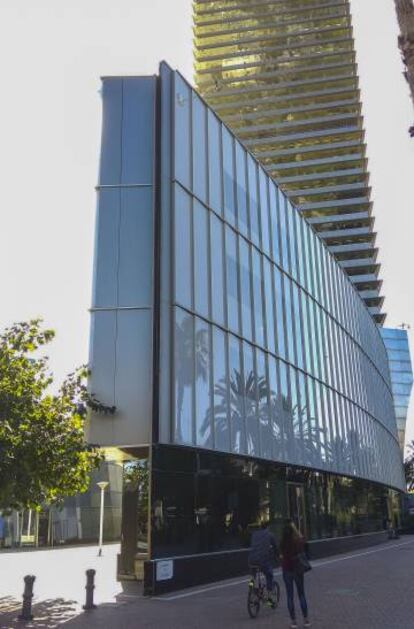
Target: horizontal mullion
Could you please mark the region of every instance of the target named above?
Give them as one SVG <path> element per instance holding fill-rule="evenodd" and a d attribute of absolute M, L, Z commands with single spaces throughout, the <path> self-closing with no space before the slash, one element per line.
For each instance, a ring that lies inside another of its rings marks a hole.
<path fill-rule="evenodd" d="M 327 201 L 306 203 L 300 204 L 296 204 L 296 207 L 302 212 L 330 209 L 342 208 L 355 205 L 356 206 L 368 206 L 372 207 L 372 203 L 368 197 L 364 196 L 348 199 L 336 199 Z"/>
<path fill-rule="evenodd" d="M 316 112 L 323 109 L 336 109 L 354 106 L 359 112 L 361 109 L 361 104 L 358 98 L 356 97 L 352 99 L 347 99 L 340 101 L 334 101 L 326 104 L 322 103 L 286 108 L 277 108 L 261 111 L 256 111 L 253 113 L 248 113 L 244 114 L 240 113 L 232 115 L 226 116 L 226 123 L 241 120 L 254 120 L 260 118 L 270 118 L 276 116 L 281 116 L 287 114 L 296 114 L 312 112 Z"/>
<path fill-rule="evenodd" d="M 251 4 L 249 7 L 250 0 L 243 3 L 230 4 L 226 2 L 222 7 L 218 7 L 205 9 L 200 9 L 198 5 L 205 4 L 210 0 L 196 0 L 194 3 L 195 13 L 198 15 L 203 15 L 219 13 L 229 11 L 245 10 L 246 8 L 251 8 Z M 269 5 L 287 4 L 291 4 L 292 0 L 288 3 L 284 0 L 263 0 L 262 2 L 258 2 L 253 6 L 257 7 Z M 298 11 L 302 11 L 306 12 L 310 8 L 301 6 L 291 7 Z M 337 3 L 337 0 L 333 0 L 329 4 L 333 5 Z"/>
<path fill-rule="evenodd" d="M 347 55 L 351 56 L 355 64 L 356 52 L 351 50 L 347 52 L 342 51 L 322 53 L 315 53 L 309 54 L 304 57 L 291 58 L 287 58 L 284 56 L 275 57 L 274 60 L 275 65 L 279 66 L 285 64 L 300 62 L 300 63 L 307 62 L 312 59 L 324 59 L 334 57 Z M 215 72 L 239 70 L 240 69 L 244 70 L 249 68 L 260 67 L 264 64 L 261 60 L 244 63 L 240 63 L 224 67 L 221 65 L 211 66 L 205 69 L 196 69 L 196 76 L 211 74 Z M 200 78 L 197 84 L 201 84 Z"/>
<path fill-rule="evenodd" d="M 362 236 L 365 238 L 372 237 L 376 237 L 376 233 L 372 231 L 370 227 L 368 226 L 364 227 L 344 229 L 340 230 L 336 230 L 318 231 L 318 235 L 325 240 L 327 239 L 344 238 L 349 238 L 353 237 Z"/>
<path fill-rule="evenodd" d="M 321 194 L 325 194 L 356 190 L 367 189 L 367 183 L 361 182 L 359 183 L 347 184 L 343 184 L 332 186 L 323 186 L 315 188 L 293 189 L 294 190 L 289 189 L 289 195 L 291 199 L 298 196 L 309 196 Z"/>
<path fill-rule="evenodd" d="M 249 147 L 253 147 L 256 145 L 278 144 L 296 140 L 306 140 L 321 137 L 327 137 L 345 134 L 355 134 L 363 136 L 364 135 L 364 131 L 358 127 L 352 126 L 354 127 L 349 127 L 317 131 L 310 133 L 300 133 L 281 136 L 277 136 L 273 138 L 255 139 L 244 141 L 245 146 Z"/>
<path fill-rule="evenodd" d="M 238 45 L 238 46 L 257 42 L 271 41 L 275 39 L 275 35 L 265 35 L 267 36 L 255 37 L 238 38 L 232 41 L 226 42 L 221 42 L 199 45 L 195 41 L 195 47 L 196 51 L 212 50 L 216 48 L 226 48 Z M 350 31 L 350 37 L 352 38 L 352 25 L 345 25 L 343 26 L 335 26 L 318 29 L 317 34 L 321 34 L 333 32 L 346 31 Z M 291 33 L 293 34 L 286 33 L 278 39 L 284 39 L 292 37 L 299 37 L 313 34 L 313 30 L 305 30 Z M 285 43 L 285 48 L 290 48 L 290 45 Z"/>
<path fill-rule="evenodd" d="M 318 158 L 305 160 L 302 162 L 282 162 L 271 166 L 265 165 L 265 169 L 269 172 L 279 172 L 282 170 L 302 169 L 317 166 L 325 166 L 341 164 L 348 162 L 356 162 L 363 161 L 367 163 L 366 158 L 362 158 L 357 155 L 355 157 L 338 155 L 334 158 L 330 157 L 326 158 Z M 258 159 L 262 159 L 262 154 L 255 153 Z M 325 171 L 319 173 L 322 178 Z M 330 170 L 329 172 L 342 172 L 340 171 L 334 171 Z"/>
<path fill-rule="evenodd" d="M 258 81 L 265 81 L 273 79 L 279 76 L 284 76 L 288 74 L 297 75 L 308 75 L 316 72 L 327 71 L 331 71 L 340 68 L 350 68 L 351 70 L 350 76 L 354 76 L 356 73 L 356 67 L 354 61 L 349 62 L 326 64 L 319 65 L 302 68 L 291 68 L 267 72 L 263 72 L 232 77 L 221 79 L 213 79 L 206 82 L 202 82 L 198 84 L 198 88 L 209 87 L 216 87 L 217 83 L 224 85 L 229 85 L 241 82 Z"/>
<path fill-rule="evenodd" d="M 267 157 L 275 157 L 287 155 L 296 155 L 300 153 L 314 153 L 330 151 L 333 149 L 344 148 L 361 147 L 364 153 L 359 156 L 355 153 L 356 158 L 360 159 L 364 159 L 365 155 L 365 146 L 364 144 L 357 140 L 350 140 L 346 142 L 336 142 L 321 144 L 313 144 L 309 146 L 300 146 L 302 147 L 295 146 L 291 148 L 283 149 L 273 149 L 275 150 L 260 153 L 260 159 Z M 349 157 L 350 158 L 344 161 L 351 161 L 351 157 L 355 155 L 351 153 Z M 346 153 L 344 156 L 337 156 L 340 157 L 345 157 Z M 329 157 L 328 161 L 333 158 Z M 297 164 L 299 162 L 291 162 Z M 300 162 L 301 166 L 304 162 Z"/>
<path fill-rule="evenodd" d="M 325 180 L 334 178 L 353 177 L 361 177 L 368 178 L 368 172 L 363 168 L 355 168 L 353 169 L 347 169 L 335 171 L 328 170 L 330 171 L 317 172 L 309 174 L 304 174 L 287 177 L 282 177 L 278 178 L 278 183 L 282 184 L 305 182 L 315 180 Z"/>
<path fill-rule="evenodd" d="M 362 123 L 362 116 L 358 113 L 354 113 L 350 114 L 340 114 L 329 116 L 297 120 L 267 124 L 266 123 L 258 125 L 246 126 L 241 127 L 237 126 L 234 127 L 238 135 L 242 138 L 247 134 L 254 133 L 258 131 L 263 131 L 275 129 L 283 129 L 295 127 L 304 127 L 326 123 L 338 122 L 352 120 L 356 119 Z"/>
<path fill-rule="evenodd" d="M 196 62 L 203 63 L 219 60 L 221 61 L 233 58 L 239 58 L 245 56 L 251 56 L 255 55 L 259 52 L 262 53 L 266 52 L 268 53 L 287 50 L 286 44 L 282 44 L 284 45 L 257 47 L 245 50 L 215 54 L 208 56 L 204 56 L 198 57 L 196 49 L 194 52 Z M 304 42 L 292 44 L 289 44 L 288 48 L 290 51 L 319 46 L 323 47 L 332 44 L 346 44 L 350 51 L 354 52 L 353 43 L 353 39 L 349 37 L 335 37 L 324 41 L 314 40 L 310 42 Z"/>
<path fill-rule="evenodd" d="M 316 216 L 311 214 L 306 217 L 307 222 L 313 225 L 326 225 L 350 222 L 359 222 L 368 225 L 373 224 L 374 220 L 372 216 L 366 211 L 360 212 L 356 212 L 345 214 L 328 214 L 329 207 L 328 210 L 323 214 Z"/>
<path fill-rule="evenodd" d="M 275 21 L 271 20 L 266 22 L 254 25 L 239 26 L 237 27 L 211 31 L 206 33 L 199 33 L 200 24 L 196 24 L 193 28 L 195 35 L 198 40 L 237 34 L 247 32 L 254 32 L 258 30 L 274 30 L 278 29 L 282 30 L 290 26 L 305 24 L 312 24 L 322 22 L 327 22 L 342 19 L 347 22 L 347 27 L 350 22 L 350 15 L 346 12 L 338 12 L 331 15 L 306 18 L 282 21 Z M 243 21 L 266 19 L 266 18 L 278 15 L 277 11 L 271 14 L 264 14 L 261 16 L 255 15 L 250 17 L 246 17 Z M 223 22 L 232 26 L 234 22 L 230 19 Z M 291 31 L 288 35 L 295 34 L 295 31 Z"/>
<path fill-rule="evenodd" d="M 372 258 L 357 258 L 359 259 L 337 260 L 337 261 L 340 266 L 345 269 L 349 269 L 362 268 L 366 267 L 367 268 L 379 269 L 381 265 Z"/>
<path fill-rule="evenodd" d="M 270 103 L 274 103 L 298 101 L 306 101 L 310 99 L 328 99 L 319 102 L 329 104 L 329 97 L 337 97 L 338 94 L 352 94 L 359 99 L 360 91 L 358 87 L 347 87 L 331 88 L 321 90 L 306 92 L 306 97 L 303 93 L 297 94 L 289 94 L 281 96 L 267 96 L 260 98 L 249 99 L 248 101 L 242 100 L 231 101 L 222 103 L 215 106 L 216 112 L 222 117 L 227 120 L 227 116 L 223 112 L 229 109 L 238 110 L 245 108 L 249 108 L 261 105 L 265 106 Z M 205 95 L 206 100 L 209 101 L 208 95 Z"/>
<path fill-rule="evenodd" d="M 358 77 L 355 76 L 339 75 L 332 77 L 319 77 L 311 79 L 275 83 L 268 86 L 255 86 L 238 89 L 225 90 L 208 94 L 210 102 L 227 97 L 247 94 L 251 94 L 255 92 L 272 92 L 284 89 L 296 88 L 297 89 L 306 86 L 319 85 L 331 83 L 340 83 L 344 81 L 348 81 L 353 84 L 354 87 L 348 89 L 356 89 L 358 84 Z M 306 96 L 306 92 L 302 92 L 300 96 L 304 99 Z"/>
<path fill-rule="evenodd" d="M 242 21 L 256 17 L 257 13 L 253 11 L 249 16 L 249 14 L 235 17 L 229 17 L 223 16 L 219 19 L 210 19 L 201 21 L 197 19 L 197 13 L 194 12 L 194 19 L 195 27 L 210 26 L 227 22 L 231 22 Z M 331 8 L 343 7 L 347 12 L 347 5 L 342 2 L 335 1 L 337 2 L 311 5 L 306 7 L 306 11 L 319 11 Z M 274 13 L 268 13 L 265 15 L 291 15 L 304 12 L 303 8 L 287 8 L 283 9 L 276 9 Z M 255 3 L 254 8 L 268 5 L 273 3 L 263 2 L 265 3 Z M 218 12 L 224 13 L 227 11 L 218 9 Z M 231 7 L 228 11 L 235 11 Z"/>
<path fill-rule="evenodd" d="M 366 251 L 370 250 L 375 249 L 374 245 L 370 242 L 365 243 L 354 243 L 338 245 L 332 245 L 328 247 L 331 252 L 336 256 L 343 253 L 345 254 L 350 253 Z M 375 250 L 378 251 L 378 249 Z"/>

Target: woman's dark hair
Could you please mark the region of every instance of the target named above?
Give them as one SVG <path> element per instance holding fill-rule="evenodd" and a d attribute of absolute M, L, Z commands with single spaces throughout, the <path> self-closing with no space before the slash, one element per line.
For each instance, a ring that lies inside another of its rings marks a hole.
<path fill-rule="evenodd" d="M 281 550 L 290 548 L 294 542 L 300 538 L 300 535 L 293 521 L 291 520 L 286 520 L 282 532 L 281 540 L 280 545 Z"/>

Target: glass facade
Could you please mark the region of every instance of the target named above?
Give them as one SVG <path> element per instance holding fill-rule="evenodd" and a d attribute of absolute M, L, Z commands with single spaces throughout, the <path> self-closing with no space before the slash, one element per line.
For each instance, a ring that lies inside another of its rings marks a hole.
<path fill-rule="evenodd" d="M 319 237 L 253 157 L 191 89 L 178 73 L 174 73 L 173 119 L 175 150 L 172 178 L 174 228 L 172 232 L 174 345 L 173 377 L 174 419 L 171 443 L 215 449 L 365 478 L 401 487 L 403 482 L 386 349 L 378 329 L 356 291 Z M 194 128 L 194 117 L 201 122 Z"/>
<path fill-rule="evenodd" d="M 402 452 L 404 453 L 405 437 L 405 430 L 408 410 L 413 381 L 413 375 L 409 347 L 408 335 L 406 330 L 400 329 L 382 328 L 381 333 L 388 355 L 393 397 L 397 424 L 398 435 Z"/>
<path fill-rule="evenodd" d="M 162 63 L 159 77 L 104 79 L 104 118 L 95 264 L 95 282 L 91 335 L 91 389 L 104 401 L 117 407 L 110 419 L 93 412 L 88 421 L 89 441 L 123 452 L 121 575 L 137 576 L 145 565 L 147 583 L 156 583 L 148 571 L 160 557 L 172 557 L 178 562 L 192 554 L 245 548 L 251 526 L 266 516 L 277 533 L 285 517 L 292 517 L 310 540 L 381 531 L 388 516 L 398 510 L 396 498 L 405 485 L 393 403 L 405 392 L 390 381 L 389 358 L 381 334 L 364 302 L 323 241 L 259 163 L 178 73 Z M 402 353 L 400 346 L 388 351 Z"/>
<path fill-rule="evenodd" d="M 287 467 L 232 455 L 228 456 L 206 451 L 160 446 L 153 450 L 152 503 L 152 557 L 157 558 L 248 548 L 252 527 L 260 520 L 269 520 L 272 530 L 279 540 L 285 518 L 292 518 L 308 540 L 343 537 L 384 530 L 388 519 L 395 519 L 393 511 L 397 493 L 383 486 L 359 479 L 353 479 L 302 468 Z"/>

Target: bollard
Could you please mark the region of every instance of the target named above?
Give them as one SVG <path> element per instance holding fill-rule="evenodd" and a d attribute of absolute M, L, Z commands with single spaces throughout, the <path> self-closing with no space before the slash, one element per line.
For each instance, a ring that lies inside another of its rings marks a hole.
<path fill-rule="evenodd" d="M 18 616 L 18 620 L 22 620 L 25 621 L 33 619 L 32 610 L 33 589 L 33 585 L 36 577 L 31 575 L 26 575 L 24 578 L 25 587 L 24 588 L 23 598 L 22 611 L 20 615 Z"/>
<path fill-rule="evenodd" d="M 86 572 L 87 579 L 85 588 L 86 590 L 86 601 L 83 607 L 84 611 L 95 609 L 96 607 L 93 602 L 93 595 L 95 587 L 94 582 L 95 575 L 96 571 L 93 569 L 87 569 Z"/>

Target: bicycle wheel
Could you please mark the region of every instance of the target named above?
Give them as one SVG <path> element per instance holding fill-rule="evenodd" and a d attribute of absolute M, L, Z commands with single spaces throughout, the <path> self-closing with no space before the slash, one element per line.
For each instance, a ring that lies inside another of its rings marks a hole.
<path fill-rule="evenodd" d="M 279 604 L 280 600 L 280 587 L 278 582 L 274 580 L 273 590 L 272 594 L 273 608 L 277 608 Z"/>
<path fill-rule="evenodd" d="M 258 594 L 257 590 L 254 586 L 249 584 L 249 588 L 247 602 L 247 607 L 250 618 L 256 618 L 260 610 L 260 598 Z"/>

